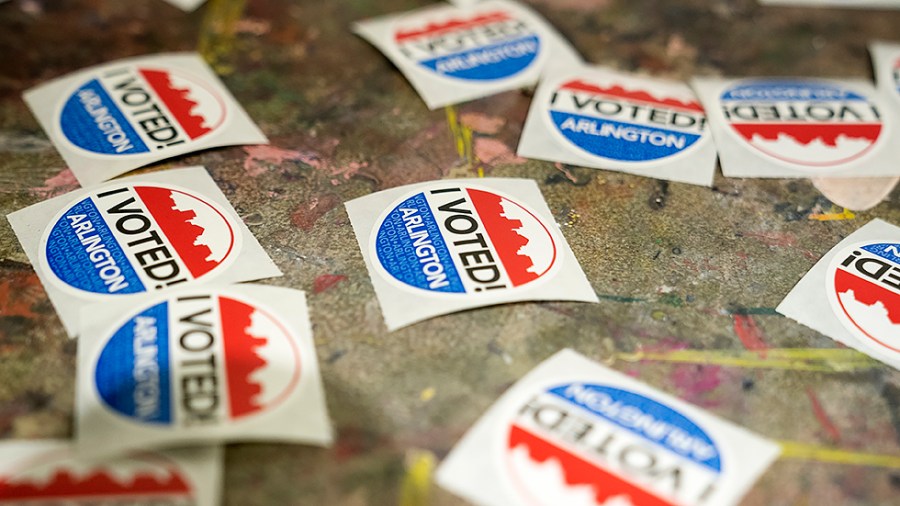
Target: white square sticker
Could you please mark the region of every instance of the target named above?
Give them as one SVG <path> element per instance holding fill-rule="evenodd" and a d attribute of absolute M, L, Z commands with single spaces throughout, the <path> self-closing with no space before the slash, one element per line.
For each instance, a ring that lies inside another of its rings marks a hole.
<path fill-rule="evenodd" d="M 597 302 L 597 297 L 553 219 L 534 180 L 485 178 L 444 180 L 410 185 L 383 191 L 347 202 L 346 206 L 388 328 L 392 330 L 435 316 L 472 308 L 517 301 L 558 300 Z"/>
<path fill-rule="evenodd" d="M 518 155 L 525 157 L 603 169 L 614 170 L 661 179 L 711 186 L 715 171 L 716 152 L 703 108 L 690 88 L 683 83 L 628 74 L 601 67 L 574 66 L 567 69 L 555 68 L 552 74 L 543 79 L 534 97 L 518 147 Z"/>
<path fill-rule="evenodd" d="M 129 449 L 244 441 L 283 441 L 330 445 L 332 436 L 303 292 L 284 288 L 245 284 L 225 286 L 207 286 L 162 293 L 132 301 L 97 305 L 84 309 L 79 342 L 76 393 L 76 445 L 79 451 L 90 454 L 110 454 Z"/>
<path fill-rule="evenodd" d="M 412 11 L 354 23 L 353 30 L 381 50 L 403 73 L 431 109 L 484 97 L 536 83 L 545 67 L 582 62 L 581 58 L 564 38 L 536 13 L 518 3 L 507 0 L 490 0 L 467 6 L 441 4 Z"/>
<path fill-rule="evenodd" d="M 803 277 L 776 309 L 780 313 L 841 343 L 866 354 L 900 370 L 900 228 L 877 219 L 862 227 L 836 245 Z"/>
<path fill-rule="evenodd" d="M 726 177 L 797 178 L 830 177 L 863 177 L 900 175 L 900 145 L 896 120 L 870 82 L 862 80 L 838 80 L 803 78 L 750 78 L 738 79 L 694 78 L 692 84 L 706 110 L 719 155 L 723 173 Z"/>
<path fill-rule="evenodd" d="M 82 185 L 87 186 L 107 180 L 136 168 L 175 156 L 215 147 L 244 144 L 268 144 L 266 138 L 199 55 L 192 53 L 171 53 L 123 59 L 81 70 L 30 89 L 22 95 L 49 137 Z"/>
<path fill-rule="evenodd" d="M 94 188 L 78 190 L 31 206 L 8 215 L 8 219 L 70 336 L 75 336 L 80 308 L 95 302 L 116 300 L 187 284 L 199 284 L 213 280 L 226 283 L 280 276 L 281 272 L 262 248 L 203 167 L 192 167 L 123 178 Z"/>
<path fill-rule="evenodd" d="M 546 360 L 508 390 L 466 434 L 437 470 L 436 483 L 480 506 L 623 506 L 630 505 L 683 506 L 704 504 L 720 506 L 735 505 L 780 452 L 778 446 L 772 442 L 566 349 Z"/>
<path fill-rule="evenodd" d="M 78 455 L 69 441 L 58 440 L 0 441 L 0 505 L 73 505 L 126 504 L 136 506 L 172 505 L 189 506 L 217 506 L 220 502 L 222 475 L 222 450 L 219 446 L 159 451 L 143 451 L 105 460 L 88 459 Z"/>

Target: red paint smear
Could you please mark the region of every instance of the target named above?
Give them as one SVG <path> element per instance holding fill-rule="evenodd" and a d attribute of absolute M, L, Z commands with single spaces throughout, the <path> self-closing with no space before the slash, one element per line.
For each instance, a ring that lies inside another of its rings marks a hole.
<path fill-rule="evenodd" d="M 893 292 L 863 278 L 841 269 L 837 269 L 835 273 L 835 291 L 840 294 L 852 290 L 854 299 L 862 304 L 869 306 L 882 302 L 888 313 L 888 317 L 893 324 L 900 324 L 900 295 Z"/>
<path fill-rule="evenodd" d="M 424 29 L 402 30 L 398 30 L 395 35 L 395 41 L 400 42 L 426 35 L 432 35 L 444 32 L 461 30 L 487 24 L 509 20 L 511 17 L 506 11 L 496 11 L 483 14 L 467 19 L 452 19 L 446 22 L 438 23 L 429 23 Z"/>
<path fill-rule="evenodd" d="M 733 127 L 747 140 L 751 140 L 755 136 L 760 136 L 768 140 L 777 140 L 780 135 L 786 135 L 791 137 L 800 144 L 809 144 L 818 139 L 827 146 L 836 147 L 838 137 L 844 136 L 849 138 L 864 139 L 874 142 L 879 136 L 882 129 L 882 124 L 849 124 L 845 123 L 839 124 L 778 124 L 732 123 Z"/>
<path fill-rule="evenodd" d="M 733 315 L 734 323 L 734 331 L 742 342 L 746 349 L 753 351 L 759 351 L 761 356 L 765 357 L 765 351 L 768 347 L 764 340 L 764 336 L 753 320 L 749 315 L 737 315 Z"/>
<path fill-rule="evenodd" d="M 327 213 L 342 203 L 340 198 L 332 194 L 327 194 L 320 197 L 314 197 L 309 201 L 299 205 L 290 217 L 292 225 L 305 231 L 310 231 L 319 219 Z"/>
<path fill-rule="evenodd" d="M 141 74 L 165 104 L 175 118 L 191 139 L 196 139 L 212 130 L 204 125 L 206 119 L 191 112 L 198 103 L 187 98 L 192 91 L 188 88 L 175 88 L 171 82 L 169 73 L 164 71 L 148 70 L 140 70 Z"/>
<path fill-rule="evenodd" d="M 194 278 L 200 277 L 215 268 L 220 263 L 207 259 L 212 253 L 208 245 L 195 244 L 205 229 L 189 222 L 196 217 L 196 212 L 188 210 L 182 211 L 174 209 L 176 205 L 173 196 L 174 190 L 157 187 L 135 187 L 135 190 L 150 213 L 159 224 L 161 229 L 189 270 Z M 199 204 L 209 205 L 188 194 L 184 194 Z M 234 241 L 232 235 L 231 242 L 227 256 L 233 246 Z M 223 216 L 222 221 L 227 222 Z"/>
<path fill-rule="evenodd" d="M 561 464 L 567 485 L 571 486 L 582 485 L 588 485 L 593 487 L 596 494 L 595 498 L 598 505 L 604 503 L 611 498 L 621 495 L 627 495 L 634 506 L 673 506 L 675 505 L 631 483 L 556 446 L 551 444 L 528 431 L 516 425 L 511 425 L 509 440 L 509 448 L 515 448 L 520 445 L 525 445 L 532 459 L 540 464 L 550 459 L 555 459 Z"/>
<path fill-rule="evenodd" d="M 168 478 L 160 483 L 155 475 L 147 473 L 138 473 L 126 484 L 121 483 L 109 474 L 101 471 L 95 472 L 83 478 L 75 478 L 66 470 L 58 470 L 48 483 L 7 483 L 0 480 L 0 502 L 6 499 L 57 499 L 97 496 L 111 496 L 120 497 L 153 494 L 173 494 L 186 495 L 191 493 L 190 487 L 177 473 L 170 469 Z"/>
<path fill-rule="evenodd" d="M 811 387 L 806 387 L 806 393 L 812 406 L 813 412 L 817 420 L 833 442 L 839 442 L 841 438 L 841 434 L 836 426 L 832 421 L 825 410 L 820 401 Z"/>
<path fill-rule="evenodd" d="M 314 293 L 320 293 L 329 289 L 338 283 L 347 279 L 347 277 L 343 275 L 324 274 L 317 277 L 314 281 L 313 289 Z"/>
<path fill-rule="evenodd" d="M 252 323 L 251 317 L 256 310 L 253 306 L 226 297 L 219 297 L 220 312 L 222 320 L 222 330 L 225 352 L 229 399 L 231 416 L 237 418 L 258 411 L 263 407 L 254 400 L 262 391 L 262 386 L 249 378 L 255 371 L 266 366 L 266 361 L 256 353 L 256 349 L 267 344 L 267 338 L 255 336 L 247 332 Z"/>
<path fill-rule="evenodd" d="M 541 275 L 527 270 L 533 267 L 533 263 L 530 257 L 518 253 L 521 248 L 529 243 L 529 239 L 518 234 L 515 230 L 524 226 L 520 220 L 510 220 L 503 216 L 504 211 L 501 203 L 504 199 L 498 195 L 480 190 L 469 189 L 468 193 L 487 232 L 513 285 L 519 286 L 538 278 Z M 554 246 L 554 262 L 555 260 L 555 244 Z"/>
<path fill-rule="evenodd" d="M 618 85 L 607 88 L 600 87 L 596 85 L 588 83 L 579 79 L 565 83 L 561 88 L 575 91 L 579 91 L 610 96 L 638 101 L 701 113 L 705 112 L 701 104 L 696 101 L 682 101 L 674 99 L 660 99 L 647 92 L 641 91 L 629 91 Z"/>

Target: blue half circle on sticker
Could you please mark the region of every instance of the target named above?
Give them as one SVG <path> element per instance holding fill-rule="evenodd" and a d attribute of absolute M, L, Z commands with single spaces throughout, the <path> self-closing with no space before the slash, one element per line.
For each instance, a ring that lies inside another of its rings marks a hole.
<path fill-rule="evenodd" d="M 895 264 L 900 265 L 900 244 L 896 243 L 873 243 L 861 247 L 860 249 L 881 257 Z"/>
<path fill-rule="evenodd" d="M 701 137 L 700 135 L 660 128 L 645 126 L 559 111 L 550 111 L 552 120 L 557 129 L 563 136 L 577 147 L 593 155 L 615 160 L 631 162 L 653 161 L 680 153 L 695 144 Z"/>
<path fill-rule="evenodd" d="M 410 197 L 395 207 L 378 226 L 375 249 L 378 262 L 391 276 L 409 286 L 435 292 L 454 293 L 464 293 L 465 289 L 434 215 L 424 193 L 419 193 Z"/>
<path fill-rule="evenodd" d="M 97 362 L 94 376 L 96 387 L 103 402 L 118 413 L 141 422 L 157 424 L 172 424 L 170 377 L 168 303 L 163 302 L 144 310 L 131 318 L 115 332 L 106 344 Z"/>
<path fill-rule="evenodd" d="M 146 291 L 144 285 L 91 198 L 88 197 L 70 207 L 51 228 L 45 247 L 45 254 L 50 269 L 61 281 L 74 288 L 98 294 L 132 294 Z"/>
<path fill-rule="evenodd" d="M 437 74 L 466 80 L 479 81 L 491 81 L 511 77 L 525 70 L 535 61 L 541 50 L 541 42 L 538 36 L 534 34 L 514 39 L 421 61 L 419 63 Z"/>
<path fill-rule="evenodd" d="M 98 80 L 94 79 L 84 84 L 70 96 L 64 106 L 59 120 L 61 129 L 66 138 L 78 147 L 98 154 L 115 155 L 137 154 L 149 152 L 148 148 Z"/>
<path fill-rule="evenodd" d="M 590 412 L 656 445 L 667 449 L 718 473 L 722 471 L 721 457 L 718 447 L 706 432 L 692 421 L 672 408 L 637 393 L 603 385 L 573 383 L 558 386 L 548 390 L 549 393 Z"/>
<path fill-rule="evenodd" d="M 726 90 L 721 96 L 721 100 L 728 101 L 796 102 L 837 101 L 865 101 L 866 98 L 850 90 L 832 84 L 812 81 L 792 80 L 759 80 L 748 82 L 742 82 Z"/>

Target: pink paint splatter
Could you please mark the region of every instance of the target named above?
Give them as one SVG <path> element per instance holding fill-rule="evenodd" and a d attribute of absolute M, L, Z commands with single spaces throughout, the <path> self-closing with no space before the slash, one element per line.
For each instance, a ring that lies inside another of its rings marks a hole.
<path fill-rule="evenodd" d="M 291 215 L 291 224 L 305 231 L 309 231 L 321 217 L 342 203 L 341 199 L 335 195 L 327 194 L 320 197 L 315 197 L 299 205 Z"/>
<path fill-rule="evenodd" d="M 482 134 L 491 135 L 497 134 L 507 122 L 505 118 L 494 116 L 484 115 L 486 114 L 471 112 L 473 113 L 465 113 L 460 116 L 460 123 L 474 131 Z"/>
<path fill-rule="evenodd" d="M 256 145 L 252 146 L 246 146 L 243 148 L 247 156 L 243 165 L 244 170 L 252 177 L 256 177 L 268 171 L 270 165 L 279 165 L 287 161 L 300 161 L 304 154 L 299 151 L 284 149 L 275 146 L 267 145 Z"/>
<path fill-rule="evenodd" d="M 713 391 L 722 383 L 720 366 L 708 366 L 689 364 L 677 364 L 670 377 L 673 384 L 678 390 L 683 398 L 694 404 L 710 407 L 719 403 L 705 398 L 708 393 Z"/>
<path fill-rule="evenodd" d="M 69 169 L 65 168 L 55 175 L 49 178 L 44 181 L 44 186 L 32 188 L 31 191 L 35 194 L 45 198 L 49 198 L 72 191 L 80 187 L 80 186 L 73 172 Z"/>
<path fill-rule="evenodd" d="M 733 314 L 734 326 L 734 331 L 744 345 L 746 349 L 760 352 L 761 357 L 765 357 L 765 351 L 768 347 L 764 340 L 764 336 L 761 331 L 757 326 L 754 320 L 748 315 L 741 315 Z"/>
<path fill-rule="evenodd" d="M 313 289 L 314 293 L 321 293 L 331 288 L 338 283 L 347 279 L 347 277 L 343 275 L 324 274 L 317 277 L 314 281 Z"/>
<path fill-rule="evenodd" d="M 526 159 L 516 156 L 514 152 L 504 143 L 496 139 L 488 138 L 476 138 L 474 142 L 474 152 L 478 159 L 489 165 L 499 165 L 508 164 L 517 165 L 525 163 Z"/>

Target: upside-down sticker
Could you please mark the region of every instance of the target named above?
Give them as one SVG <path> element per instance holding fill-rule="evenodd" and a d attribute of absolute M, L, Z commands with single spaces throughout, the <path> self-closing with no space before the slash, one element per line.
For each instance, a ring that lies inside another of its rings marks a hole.
<path fill-rule="evenodd" d="M 534 182 L 530 180 L 504 179 L 462 179 L 416 184 L 384 191 L 348 202 L 346 206 L 384 314 L 387 325 L 391 330 L 434 316 L 469 308 L 522 300 L 557 300 L 596 301 L 596 297 L 554 221 Z"/>
<path fill-rule="evenodd" d="M 603 68 L 577 66 L 567 69 L 558 69 L 541 83 L 533 101 L 518 148 L 520 156 L 604 169 L 618 170 L 640 175 L 710 186 L 713 180 L 716 155 L 703 109 L 690 89 L 681 83 L 626 74 Z"/>
<path fill-rule="evenodd" d="M 176 443 L 207 443 L 240 440 L 280 440 L 328 444 L 331 437 L 303 293 L 295 290 L 257 285 L 233 285 L 225 287 L 202 287 L 146 297 L 129 305 L 109 304 L 85 309 L 93 318 L 82 320 L 78 360 L 77 425 L 77 445 L 86 452 L 110 452 L 122 449 L 172 445 Z"/>
<path fill-rule="evenodd" d="M 174 53 L 124 59 L 85 69 L 41 85 L 25 92 L 24 98 L 56 147 L 82 185 L 89 186 L 142 166 L 175 156 L 208 148 L 239 144 L 264 144 L 269 142 L 198 54 Z"/>
<path fill-rule="evenodd" d="M 161 290 L 181 285 L 202 283 L 212 280 L 231 282 L 278 276 L 280 272 L 242 222 L 203 167 L 174 170 L 118 180 L 90 190 L 81 190 L 46 201 L 9 215 L 9 219 L 69 333 L 73 335 L 80 307 L 91 302 Z"/>
<path fill-rule="evenodd" d="M 58 440 L 30 440 L 0 442 L 0 506 L 50 505 L 93 506 L 213 506 L 219 504 L 222 468 L 222 456 L 220 447 L 215 446 L 187 449 L 132 453 L 109 460 L 94 460 L 78 457 L 70 442 Z"/>
<path fill-rule="evenodd" d="M 855 177 L 900 175 L 896 120 L 884 105 L 881 97 L 870 83 L 859 80 L 842 80 L 783 78 L 749 78 L 737 80 L 699 79 L 693 80 L 693 85 L 706 109 L 719 154 L 724 175 L 732 177 Z"/>
<path fill-rule="evenodd" d="M 475 99 L 534 84 L 546 66 L 580 62 L 580 58 L 571 46 L 544 20 L 530 9 L 510 0 L 490 0 L 466 6 L 440 5 L 359 22 L 354 25 L 354 31 L 381 50 L 406 76 L 431 109 Z"/>
<path fill-rule="evenodd" d="M 509 390 L 462 439 L 437 471 L 438 484 L 482 506 L 645 506 L 734 505 L 778 454 L 777 445 L 627 377 L 603 367 L 570 350 L 563 350 L 544 362 Z"/>
<path fill-rule="evenodd" d="M 778 312 L 842 343 L 894 367 L 900 369 L 900 228 L 880 220 L 873 220 L 840 242 L 813 267 L 778 306 Z"/>

